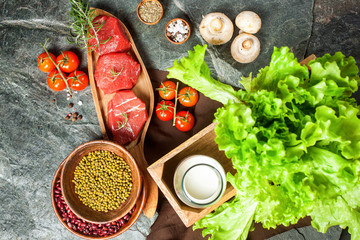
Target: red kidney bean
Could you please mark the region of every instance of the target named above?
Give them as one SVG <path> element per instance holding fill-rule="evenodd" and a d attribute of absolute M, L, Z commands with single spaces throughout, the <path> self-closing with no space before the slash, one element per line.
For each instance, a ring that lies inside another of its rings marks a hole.
<path fill-rule="evenodd" d="M 128 214 L 127 214 L 122 218 L 127 221 L 130 219 L 130 215 Z"/>
<path fill-rule="evenodd" d="M 130 210 L 129 214 L 133 214 L 135 210 L 135 206 Z"/>
<path fill-rule="evenodd" d="M 120 219 L 119 224 L 120 222 L 120 227 L 125 224 L 125 220 L 124 219 Z"/>

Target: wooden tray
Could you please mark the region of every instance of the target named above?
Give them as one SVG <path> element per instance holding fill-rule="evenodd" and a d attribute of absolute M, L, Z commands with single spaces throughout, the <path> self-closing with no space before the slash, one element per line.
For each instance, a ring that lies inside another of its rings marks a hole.
<path fill-rule="evenodd" d="M 128 53 L 135 59 L 138 61 L 141 67 L 141 71 L 136 84 L 132 89 L 136 96 L 140 98 L 146 104 L 146 108 L 148 112 L 148 118 L 142 130 L 139 134 L 138 138 L 124 147 L 133 155 L 144 175 L 144 184 L 147 184 L 147 202 L 144 209 L 144 213 L 147 217 L 151 218 L 154 214 L 156 210 L 158 198 L 158 190 L 156 185 L 149 174 L 146 169 L 148 165 L 144 155 L 143 147 L 146 133 L 149 126 L 153 111 L 154 103 L 154 94 L 151 82 L 145 66 L 141 58 L 130 33 L 124 24 L 119 19 L 119 21 L 128 37 L 131 43 L 132 48 Z M 104 139 L 108 139 L 112 136 L 110 128 L 108 130 L 106 124 L 108 120 L 107 111 L 108 102 L 111 100 L 114 94 L 104 94 L 102 90 L 96 86 L 96 83 L 94 77 L 94 72 L 99 56 L 99 54 L 94 51 L 88 51 L 88 63 L 89 79 L 95 106 L 99 122 Z M 115 17 L 111 14 L 101 9 L 95 9 L 95 15 L 105 15 Z"/>
<path fill-rule="evenodd" d="M 161 158 L 149 167 L 148 168 L 151 175 L 157 184 L 179 216 L 187 228 L 190 226 L 226 201 L 228 200 L 236 194 L 236 190 L 228 182 L 224 195 L 218 202 L 211 206 L 206 208 L 200 209 L 193 208 L 186 205 L 177 197 L 173 185 L 173 177 L 178 163 L 187 156 L 195 154 L 202 154 L 207 155 L 217 160 L 223 167 L 225 171 L 234 174 L 237 172 L 233 169 L 231 160 L 226 157 L 223 151 L 219 151 L 217 145 L 214 140 L 216 135 L 214 129 L 217 123 L 213 123 L 208 126 Z"/>

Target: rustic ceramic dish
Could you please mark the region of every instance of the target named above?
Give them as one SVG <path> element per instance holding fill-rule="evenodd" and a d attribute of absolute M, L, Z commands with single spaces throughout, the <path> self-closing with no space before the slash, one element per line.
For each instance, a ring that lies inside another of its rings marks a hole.
<path fill-rule="evenodd" d="M 146 169 L 148 166 L 143 150 L 146 133 L 150 123 L 154 106 L 154 93 L 150 79 L 145 66 L 137 49 L 129 31 L 123 23 L 119 19 L 119 21 L 131 43 L 131 49 L 128 53 L 135 59 L 138 61 L 141 67 L 141 71 L 136 84 L 132 89 L 136 96 L 140 98 L 146 105 L 146 108 L 148 112 L 148 118 L 137 138 L 126 146 L 125 147 L 135 159 L 139 167 L 142 171 L 144 180 L 144 184 L 147 184 L 147 197 L 146 204 L 144 208 L 144 213 L 147 217 L 152 218 L 156 211 L 158 199 L 158 189 L 156 184 L 148 173 Z M 99 56 L 99 54 L 94 51 L 88 51 L 88 57 L 87 55 L 88 64 L 89 80 L 93 97 L 94 103 L 100 126 L 104 139 L 112 139 L 111 130 L 107 126 L 108 116 L 107 111 L 109 102 L 112 98 L 114 94 L 104 94 L 102 90 L 97 87 L 94 77 L 94 73 Z M 114 17 L 115 16 L 101 9 L 95 9 L 94 14 L 97 15 L 104 15 Z"/>
<path fill-rule="evenodd" d="M 175 18 L 171 20 L 166 24 L 165 29 L 165 35 L 166 37 L 171 43 L 176 44 L 182 44 L 186 42 L 189 38 L 191 33 L 191 29 L 189 24 L 188 23 L 188 22 L 183 19 L 179 18 Z M 182 41 L 181 42 L 177 42 L 171 39 L 168 35 L 168 30 L 167 30 L 169 25 L 174 22 L 178 20 L 181 20 L 188 28 L 189 31 L 186 38 Z"/>
<path fill-rule="evenodd" d="M 119 145 L 109 141 L 101 140 L 87 142 L 74 149 L 65 160 L 61 175 L 61 187 L 64 199 L 68 206 L 75 215 L 89 222 L 100 224 L 118 220 L 119 219 L 129 212 L 135 204 L 138 199 L 139 198 L 142 186 L 142 181 L 140 171 L 134 159 L 126 149 Z M 96 150 L 106 150 L 114 153 L 124 159 L 129 166 L 132 174 L 132 180 L 133 184 L 130 193 L 130 195 L 117 209 L 106 212 L 96 211 L 82 203 L 75 192 L 75 185 L 72 181 L 74 178 L 74 172 L 76 167 L 84 156 Z"/>
<path fill-rule="evenodd" d="M 146 198 L 146 186 L 143 185 L 141 195 L 136 202 L 136 205 L 135 210 L 132 214 L 131 217 L 128 222 L 127 222 L 121 227 L 119 231 L 106 237 L 99 237 L 86 235 L 80 232 L 76 231 L 71 228 L 63 221 L 60 210 L 56 205 L 54 192 L 56 184 L 57 179 L 59 179 L 61 175 L 61 171 L 62 171 L 65 160 L 59 165 L 59 166 L 56 171 L 53 178 L 51 186 L 51 201 L 53 209 L 58 219 L 65 228 L 72 233 L 79 237 L 89 239 L 109 239 L 118 236 L 123 233 L 128 229 L 136 222 L 140 215 L 144 207 Z"/>
<path fill-rule="evenodd" d="M 158 23 L 161 19 L 163 15 L 163 7 L 161 3 L 157 0 L 143 0 L 138 4 L 137 9 L 137 15 L 140 21 L 144 23 L 145 24 L 150 25 L 154 25 Z M 157 3 L 160 7 L 161 9 L 161 13 L 159 17 L 156 21 L 152 22 L 148 22 L 144 21 L 142 17 L 140 15 L 139 11 L 141 6 L 145 3 L 147 2 L 153 2 Z"/>

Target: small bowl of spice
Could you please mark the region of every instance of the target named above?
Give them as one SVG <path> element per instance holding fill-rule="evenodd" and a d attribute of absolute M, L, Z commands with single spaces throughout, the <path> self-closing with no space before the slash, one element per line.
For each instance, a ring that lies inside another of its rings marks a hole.
<path fill-rule="evenodd" d="M 185 42 L 189 39 L 191 31 L 188 22 L 183 19 L 179 18 L 176 18 L 171 20 L 166 24 L 165 29 L 165 35 L 168 40 L 172 43 L 177 44 L 181 44 Z"/>
<path fill-rule="evenodd" d="M 64 165 L 61 174 L 61 187 L 64 200 L 71 211 L 80 218 L 92 223 L 102 224 L 118 220 L 127 214 L 134 206 L 140 195 L 142 184 L 140 172 L 135 160 L 128 151 L 121 146 L 110 141 L 100 140 L 85 143 L 74 149 L 64 161 Z"/>
<path fill-rule="evenodd" d="M 143 0 L 138 4 L 137 11 L 138 18 L 144 23 L 148 25 L 153 25 L 158 23 L 161 19 L 163 15 L 163 8 L 161 4 L 158 0 Z"/>

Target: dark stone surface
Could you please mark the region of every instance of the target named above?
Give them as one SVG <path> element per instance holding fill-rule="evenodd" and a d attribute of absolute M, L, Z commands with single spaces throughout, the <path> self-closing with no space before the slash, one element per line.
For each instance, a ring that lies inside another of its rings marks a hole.
<path fill-rule="evenodd" d="M 0 183 L 0 239 L 78 239 L 64 228 L 56 218 L 51 206 L 50 197 L 50 186 L 53 175 L 60 162 L 77 146 L 84 142 L 102 138 L 91 94 L 90 88 L 75 94 L 72 99 L 68 100 L 65 92 L 56 93 L 48 89 L 46 82 L 46 74 L 39 71 L 36 65 L 36 57 L 43 51 L 39 43 L 49 38 L 48 49 L 56 55 L 65 50 L 73 50 L 79 54 L 82 63 L 80 69 L 86 70 L 86 53 L 66 42 L 69 9 L 70 3 L 66 0 L 53 1 L 47 0 L 20 1 L 12 0 L 0 0 Z M 333 53 L 340 50 L 347 55 L 353 55 L 359 64 L 360 57 L 359 42 L 359 8 L 357 0 L 343 0 L 334 2 L 330 0 L 307 0 L 273 1 L 259 0 L 244 2 L 232 0 L 191 1 L 187 0 L 163 1 L 164 15 L 159 24 L 152 26 L 145 25 L 137 19 L 136 12 L 138 1 L 114 0 L 95 0 L 90 5 L 106 10 L 118 17 L 126 24 L 133 36 L 147 67 L 163 70 L 171 66 L 174 60 L 183 56 L 196 44 L 205 44 L 197 31 L 202 15 L 211 12 L 218 11 L 225 12 L 233 21 L 240 10 L 252 10 L 258 12 L 263 21 L 263 27 L 257 35 L 261 41 L 262 49 L 260 56 L 254 63 L 245 65 L 235 62 L 230 56 L 230 43 L 220 46 L 210 46 L 206 59 L 214 75 L 224 82 L 237 86 L 240 76 L 255 72 L 269 62 L 273 46 L 289 46 L 300 60 L 311 53 L 320 56 L 326 52 Z M 193 32 L 189 41 L 182 45 L 173 45 L 164 37 L 164 29 L 167 22 L 174 17 L 182 17 L 190 22 Z M 142 216 L 136 225 L 117 239 L 144 239 L 155 218 L 150 220 Z M 67 121 L 63 118 L 70 111 L 76 111 L 84 116 L 83 120 L 75 122 Z M 76 110 L 67 108 L 69 101 L 74 102 Z M 335 235 L 327 239 L 339 239 Z"/>

